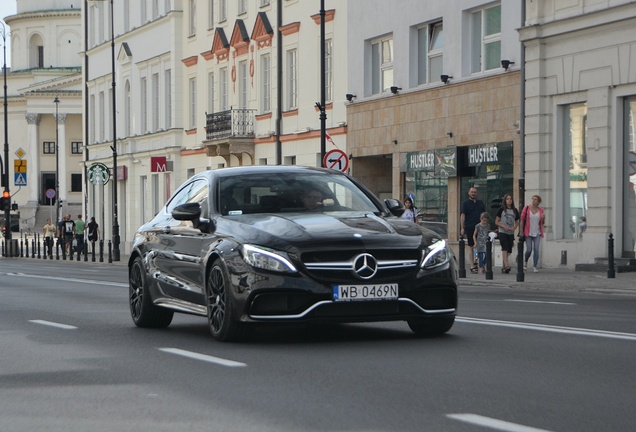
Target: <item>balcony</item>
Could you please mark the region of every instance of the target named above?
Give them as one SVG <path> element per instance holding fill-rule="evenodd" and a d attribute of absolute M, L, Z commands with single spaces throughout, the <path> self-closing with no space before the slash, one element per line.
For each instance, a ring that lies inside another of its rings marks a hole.
<path fill-rule="evenodd" d="M 229 110 L 210 114 L 206 114 L 206 152 L 208 156 L 218 156 L 223 157 L 226 161 L 226 166 L 247 165 L 253 164 L 254 156 L 254 136 L 255 110 L 251 109 L 231 109 Z"/>
<path fill-rule="evenodd" d="M 212 141 L 225 138 L 233 137 L 242 138 L 249 137 L 254 138 L 254 114 L 256 110 L 250 109 L 232 109 L 206 115 L 206 137 L 207 141 Z"/>

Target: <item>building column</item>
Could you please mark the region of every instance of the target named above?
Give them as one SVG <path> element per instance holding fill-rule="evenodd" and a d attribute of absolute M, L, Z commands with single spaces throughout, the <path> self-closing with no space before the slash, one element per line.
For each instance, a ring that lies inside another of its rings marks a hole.
<path fill-rule="evenodd" d="M 67 114 L 57 114 L 56 124 L 58 137 L 59 159 L 59 199 L 67 204 L 68 183 L 67 160 L 68 157 L 65 128 L 65 122 Z"/>
<path fill-rule="evenodd" d="M 39 142 L 39 130 L 40 114 L 28 113 L 25 115 L 27 123 L 27 145 L 28 149 L 27 154 L 27 160 L 28 164 L 27 171 L 27 179 L 29 187 L 29 193 L 28 202 L 33 203 L 33 205 L 37 205 L 40 197 L 39 193 L 41 181 Z"/>

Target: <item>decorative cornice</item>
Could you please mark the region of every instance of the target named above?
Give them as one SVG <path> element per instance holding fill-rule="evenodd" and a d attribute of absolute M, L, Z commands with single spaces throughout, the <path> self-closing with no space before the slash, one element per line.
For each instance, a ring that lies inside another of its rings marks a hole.
<path fill-rule="evenodd" d="M 235 23 L 232 35 L 230 40 L 230 44 L 234 49 L 237 56 L 244 55 L 248 53 L 249 43 L 250 40 L 244 23 L 242 19 L 237 19 Z"/>
<path fill-rule="evenodd" d="M 299 32 L 300 24 L 300 22 L 295 22 L 290 24 L 279 27 L 281 33 L 285 36 L 293 34 Z"/>
<path fill-rule="evenodd" d="M 206 51 L 199 54 L 207 61 L 209 61 L 213 59 L 214 57 L 214 53 L 211 51 Z"/>
<path fill-rule="evenodd" d="M 187 67 L 195 66 L 198 62 L 198 56 L 191 56 L 184 59 L 182 59 L 183 64 Z"/>
<path fill-rule="evenodd" d="M 273 37 L 273 30 L 266 13 L 264 12 L 259 12 L 254 25 L 251 36 L 252 40 L 256 41 L 257 45 L 259 49 L 269 46 L 271 46 Z"/>
<path fill-rule="evenodd" d="M 325 22 L 329 22 L 334 20 L 335 14 L 335 9 L 333 9 L 325 11 Z M 321 20 L 321 18 L 320 13 L 311 16 L 315 23 L 319 25 Z"/>
<path fill-rule="evenodd" d="M 217 58 L 217 64 L 221 61 L 229 59 L 229 43 L 222 28 L 218 28 L 215 30 L 214 37 L 211 51 Z"/>

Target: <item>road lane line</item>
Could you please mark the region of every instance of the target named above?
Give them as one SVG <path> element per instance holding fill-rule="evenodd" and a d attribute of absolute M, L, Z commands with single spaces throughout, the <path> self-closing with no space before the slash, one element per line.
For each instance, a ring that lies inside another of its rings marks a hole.
<path fill-rule="evenodd" d="M 491 429 L 509 432 L 549 432 L 548 430 L 531 427 L 496 419 L 474 414 L 470 414 L 448 414 L 447 417 L 464 422 L 473 424 Z"/>
<path fill-rule="evenodd" d="M 42 325 L 58 328 L 68 330 L 77 329 L 77 327 L 69 325 L 58 323 L 42 320 L 29 320 L 29 322 Z"/>
<path fill-rule="evenodd" d="M 464 317 L 458 318 L 455 321 L 466 323 L 487 325 L 514 328 L 549 332 L 567 334 L 599 337 L 624 340 L 636 341 L 636 334 L 628 333 L 606 331 L 557 326 L 538 324 L 504 321 Z"/>
<path fill-rule="evenodd" d="M 83 279 L 70 278 L 47 276 L 33 275 L 29 275 L 21 273 L 6 273 L 7 276 L 13 276 L 23 278 L 31 278 L 38 279 L 55 280 L 73 282 L 88 284 L 96 284 L 112 286 L 123 287 L 128 287 L 128 284 L 119 283 L 106 281 L 95 280 Z"/>
<path fill-rule="evenodd" d="M 548 301 L 528 300 L 509 299 L 505 299 L 502 301 L 511 302 L 532 303 L 548 304 L 565 305 L 576 305 L 576 303 L 566 302 Z"/>
<path fill-rule="evenodd" d="M 212 356 L 202 354 L 184 350 L 173 348 L 157 348 L 161 351 L 178 355 L 189 358 L 207 362 L 229 367 L 246 367 L 247 364 Z"/>

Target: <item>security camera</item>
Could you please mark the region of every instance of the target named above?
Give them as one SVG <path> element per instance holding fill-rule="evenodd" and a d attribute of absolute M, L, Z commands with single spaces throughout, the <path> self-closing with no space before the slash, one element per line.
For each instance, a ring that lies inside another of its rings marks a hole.
<path fill-rule="evenodd" d="M 396 94 L 398 94 L 399 91 L 403 89 L 402 88 L 395 86 L 391 86 L 390 89 L 391 93 Z"/>
<path fill-rule="evenodd" d="M 442 74 L 440 77 L 440 80 L 445 84 L 446 84 L 450 81 L 449 80 L 453 78 L 452 76 L 446 74 Z"/>
<path fill-rule="evenodd" d="M 353 99 L 357 97 L 357 95 L 355 94 L 348 93 L 347 95 L 346 93 L 346 98 L 348 102 L 352 102 Z"/>

